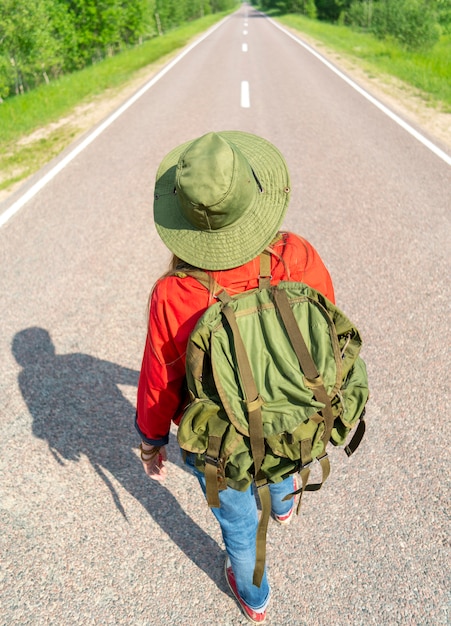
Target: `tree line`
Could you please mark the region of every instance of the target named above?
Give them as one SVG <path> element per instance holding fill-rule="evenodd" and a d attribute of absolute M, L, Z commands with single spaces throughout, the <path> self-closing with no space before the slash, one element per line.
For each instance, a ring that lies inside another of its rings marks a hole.
<path fill-rule="evenodd" d="M 380 38 L 392 37 L 408 49 L 424 49 L 431 48 L 439 40 L 441 33 L 451 34 L 451 0 L 252 0 L 253 4 L 261 7 L 263 11 L 275 10 L 281 13 L 297 13 L 313 18 L 334 23 L 340 23 L 361 29 L 374 34 Z"/>
<path fill-rule="evenodd" d="M 0 100 L 10 95 L 19 95 L 43 83 L 48 83 L 63 74 L 73 72 L 153 37 L 161 35 L 172 28 L 205 15 L 231 9 L 237 4 L 236 0 L 0 0 Z"/>

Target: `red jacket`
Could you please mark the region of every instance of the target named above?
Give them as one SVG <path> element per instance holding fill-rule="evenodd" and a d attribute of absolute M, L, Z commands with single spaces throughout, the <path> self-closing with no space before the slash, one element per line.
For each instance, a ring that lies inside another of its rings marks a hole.
<path fill-rule="evenodd" d="M 188 338 L 199 318 L 211 302 L 211 295 L 197 280 L 189 276 L 182 278 L 175 276 L 166 276 L 156 283 L 151 299 L 148 331 L 138 387 L 136 426 L 143 440 L 154 445 L 166 445 L 172 420 L 178 424 L 188 400 L 185 384 L 185 355 Z M 305 283 L 319 291 L 334 303 L 334 293 L 331 278 L 316 250 L 305 240 L 291 233 L 284 233 L 282 238 L 272 246 L 275 253 L 271 261 L 272 284 L 276 284 L 281 280 L 291 280 Z M 259 262 L 258 258 L 234 269 L 211 272 L 214 279 L 232 295 L 258 286 Z"/>

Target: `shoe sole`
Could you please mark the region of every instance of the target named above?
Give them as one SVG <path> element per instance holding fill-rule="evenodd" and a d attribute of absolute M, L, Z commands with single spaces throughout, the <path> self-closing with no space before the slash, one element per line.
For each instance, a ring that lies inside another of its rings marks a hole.
<path fill-rule="evenodd" d="M 230 566 L 230 562 L 228 557 L 226 557 L 224 567 L 224 572 L 226 581 L 231 592 L 238 604 L 242 613 L 250 623 L 255 624 L 264 624 L 266 620 L 266 616 L 262 621 L 256 621 L 251 618 L 246 612 L 240 601 L 240 600 L 233 588 L 230 582 L 227 574 L 227 570 Z"/>

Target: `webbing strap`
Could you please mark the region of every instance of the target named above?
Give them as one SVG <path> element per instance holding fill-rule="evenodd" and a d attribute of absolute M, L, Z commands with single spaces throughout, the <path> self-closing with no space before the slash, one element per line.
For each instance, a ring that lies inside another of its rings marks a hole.
<path fill-rule="evenodd" d="M 183 272 L 179 272 L 178 275 L 189 276 L 194 278 L 216 297 L 223 302 L 228 301 L 231 299 L 229 295 L 222 286 L 213 279 L 212 275 L 203 270 L 197 269 L 190 269 Z"/>
<path fill-rule="evenodd" d="M 202 270 L 191 269 L 188 271 L 182 273 L 185 275 L 190 276 L 194 278 L 199 282 L 209 291 L 213 288 L 215 292 L 218 286 L 213 280 L 210 275 L 206 272 Z"/>
<path fill-rule="evenodd" d="M 365 412 L 363 412 L 357 427 L 351 439 L 344 449 L 348 457 L 353 454 L 360 444 L 364 435 L 366 428 L 366 424 L 363 418 Z"/>
<path fill-rule="evenodd" d="M 303 491 L 314 491 L 319 490 L 327 479 L 330 473 L 330 465 L 328 455 L 325 453 L 322 457 L 317 459 L 320 463 L 322 470 L 322 479 L 320 483 L 307 484 L 310 474 L 310 463 L 302 468 L 299 473 L 301 480 L 301 487 L 295 491 L 286 495 L 282 500 L 284 501 L 288 500 L 297 495 L 300 495 L 297 506 L 296 512 L 298 515 L 301 507 Z"/>
<path fill-rule="evenodd" d="M 302 466 L 299 473 L 301 480 L 301 487 L 295 491 L 286 495 L 283 499 L 283 501 L 289 500 L 295 496 L 300 494 L 300 498 L 298 503 L 297 512 L 298 514 L 300 508 L 302 495 L 307 485 L 310 472 L 310 466 L 313 460 L 311 455 L 312 447 L 312 438 L 302 439 L 300 443 L 300 457 Z"/>
<path fill-rule="evenodd" d="M 302 497 L 303 493 L 307 486 L 308 481 L 310 474 L 310 466 L 306 466 L 308 467 L 305 467 L 300 471 L 300 475 L 302 483 L 301 488 L 294 492 L 293 496 L 298 493 L 300 493 L 300 495 L 296 511 L 297 516 L 299 513 L 302 501 Z"/>
<path fill-rule="evenodd" d="M 303 337 L 293 313 L 285 290 L 281 289 L 274 289 L 274 299 L 291 342 L 305 377 L 313 382 L 320 377 L 315 364 L 311 357 Z"/>
<path fill-rule="evenodd" d="M 302 501 L 302 496 L 305 490 L 308 490 L 309 484 L 308 486 L 308 481 L 310 474 L 310 464 L 300 470 L 299 474 L 301 481 L 301 487 L 293 492 L 286 495 L 281 501 L 285 501 L 289 500 L 299 494 L 298 506 L 297 504 L 296 514 L 299 514 L 300 509 Z"/>
<path fill-rule="evenodd" d="M 256 558 L 253 576 L 253 584 L 258 587 L 260 587 L 264 572 L 266 559 L 266 542 L 267 528 L 270 516 L 271 508 L 271 499 L 269 486 L 266 480 L 265 480 L 263 485 L 259 486 L 257 481 L 259 498 L 261 505 L 261 515 L 257 529 L 256 540 Z"/>
<path fill-rule="evenodd" d="M 206 492 L 207 503 L 210 507 L 219 508 L 220 506 L 218 484 L 218 477 L 217 475 L 219 459 L 220 448 L 222 437 L 210 436 L 208 440 L 208 448 L 205 457 L 205 470 Z"/>
<path fill-rule="evenodd" d="M 300 455 L 302 467 L 308 465 L 313 461 L 311 453 L 312 449 L 312 438 L 307 438 L 300 441 Z"/>
<path fill-rule="evenodd" d="M 314 483 L 306 485 L 305 490 L 308 491 L 314 491 L 319 490 L 327 479 L 330 473 L 330 464 L 329 459 L 327 453 L 322 456 L 317 458 L 317 459 L 321 466 L 322 472 L 322 479 L 320 483 Z"/>
<path fill-rule="evenodd" d="M 294 491 L 286 495 L 282 499 L 282 501 L 286 501 L 292 498 L 297 495 L 302 494 L 306 487 L 310 473 L 310 464 L 306 465 L 299 472 L 301 480 L 301 487 Z"/>

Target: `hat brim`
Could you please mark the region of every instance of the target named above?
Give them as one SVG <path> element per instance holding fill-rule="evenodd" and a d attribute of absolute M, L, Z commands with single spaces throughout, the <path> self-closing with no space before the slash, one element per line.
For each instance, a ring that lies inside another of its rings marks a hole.
<path fill-rule="evenodd" d="M 277 148 L 268 141 L 255 135 L 239 131 L 223 131 L 216 133 L 237 146 L 249 162 L 261 187 L 252 206 L 248 207 L 239 220 L 226 228 L 219 230 L 199 230 L 187 221 L 181 210 L 175 189 L 176 166 L 180 157 L 192 142 L 187 142 L 172 150 L 163 160 L 157 172 L 156 178 L 154 204 L 154 218 L 157 231 L 162 240 L 173 254 L 189 264 L 203 269 L 216 270 L 229 269 L 243 264 L 254 258 L 266 248 L 275 236 L 283 220 L 289 201 L 290 184 L 288 169 L 284 158 Z"/>

